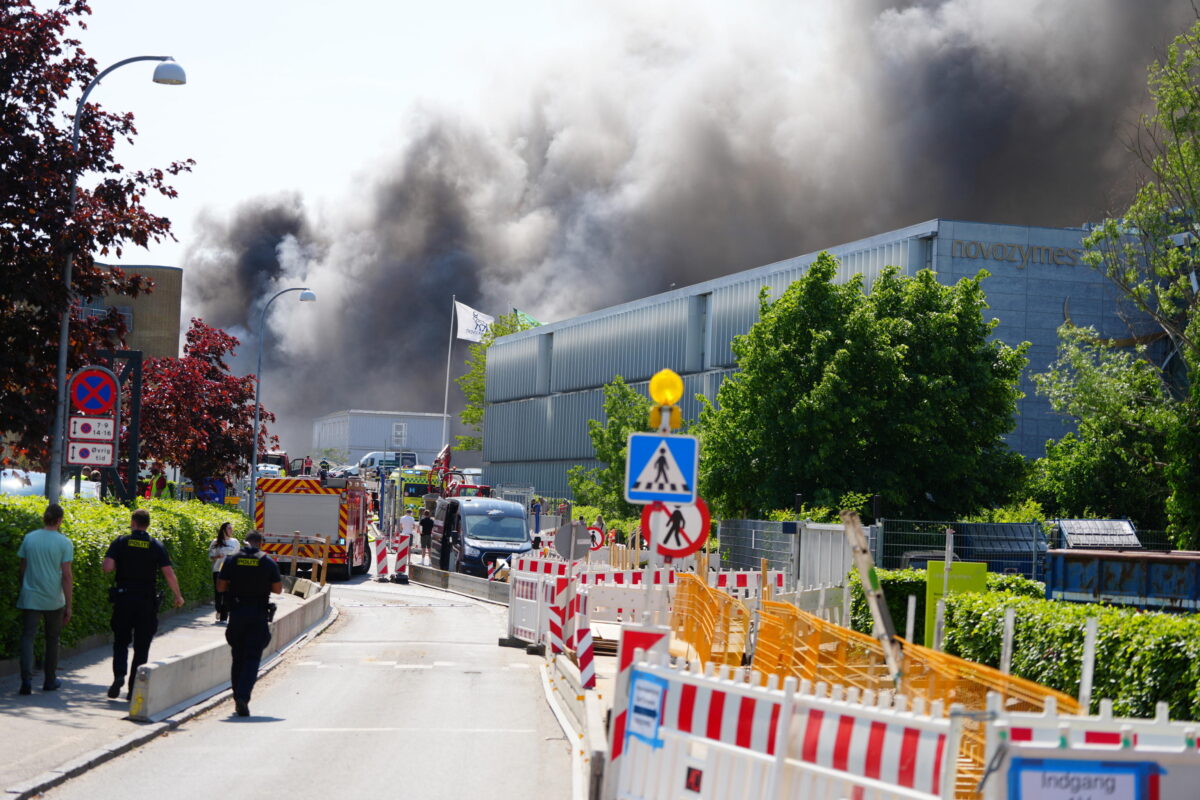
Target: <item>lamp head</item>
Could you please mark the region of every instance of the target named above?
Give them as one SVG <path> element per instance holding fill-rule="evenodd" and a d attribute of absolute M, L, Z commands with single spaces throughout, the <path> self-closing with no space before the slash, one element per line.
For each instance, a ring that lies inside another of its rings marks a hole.
<path fill-rule="evenodd" d="M 177 63 L 172 60 L 160 62 L 156 67 L 153 76 L 153 81 L 157 83 L 171 85 L 181 85 L 186 84 L 186 74 L 182 67 Z"/>
<path fill-rule="evenodd" d="M 300 293 L 299 300 L 302 302 L 314 302 L 317 298 L 315 292 L 309 289 L 305 289 Z"/>

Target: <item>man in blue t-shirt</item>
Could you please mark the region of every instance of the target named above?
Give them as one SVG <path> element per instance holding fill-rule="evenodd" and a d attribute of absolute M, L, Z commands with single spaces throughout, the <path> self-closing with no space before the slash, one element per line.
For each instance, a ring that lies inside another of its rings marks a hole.
<path fill-rule="evenodd" d="M 34 644 L 39 620 L 44 623 L 45 633 L 44 672 L 43 691 L 54 691 L 62 685 L 56 675 L 61 629 L 71 618 L 73 579 L 72 573 L 73 543 L 59 531 L 63 517 L 63 508 L 57 504 L 49 504 L 43 515 L 43 528 L 28 533 L 19 545 L 20 571 L 20 590 L 16 608 L 21 610 L 23 626 L 20 648 L 21 695 L 31 695 L 34 659 Z"/>

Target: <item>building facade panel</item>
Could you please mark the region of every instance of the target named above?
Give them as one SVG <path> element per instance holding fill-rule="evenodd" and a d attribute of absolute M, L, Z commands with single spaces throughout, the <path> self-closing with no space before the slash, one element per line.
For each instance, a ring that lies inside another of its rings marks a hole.
<path fill-rule="evenodd" d="M 486 390 L 485 399 L 488 403 L 525 397 L 534 392 L 538 363 L 538 339 L 532 337 L 512 342 L 503 347 L 489 347 L 485 370 L 486 380 Z"/>
<path fill-rule="evenodd" d="M 416 452 L 420 463 L 430 463 L 441 449 L 443 415 L 418 412 L 393 412 L 358 410 L 346 410 L 332 413 L 313 420 L 312 452 L 319 455 L 324 451 L 335 451 L 346 454 L 346 463 L 356 463 L 368 453 L 373 451 L 400 450 Z"/>
<path fill-rule="evenodd" d="M 602 419 L 602 386 L 618 374 L 644 394 L 647 377 L 668 366 L 684 375 L 686 389 L 682 407 L 685 417 L 694 420 L 700 411 L 696 393 L 715 400 L 719 386 L 736 368 L 730 345 L 735 336 L 746 333 L 759 316 L 759 291 L 766 286 L 774 299 L 806 270 L 817 256 L 816 252 L 499 339 L 489 354 L 489 406 L 485 432 L 485 462 L 515 482 L 534 482 L 543 493 L 554 494 L 565 488 L 565 465 L 593 457 L 586 433 L 588 419 Z M 928 266 L 946 286 L 987 269 L 983 287 L 990 305 L 985 317 L 999 320 L 991 335 L 1014 346 L 1028 340 L 1030 364 L 1019 383 L 1023 393 L 1008 441 L 1014 449 L 1031 458 L 1042 455 L 1047 439 L 1058 439 L 1071 428 L 1036 392 L 1031 375 L 1046 370 L 1057 354 L 1058 330 L 1065 320 L 1096 327 L 1102 335 L 1119 339 L 1130 335 L 1129 314 L 1112 284 L 1082 261 L 1084 229 L 1027 227 L 947 220 L 934 220 L 827 249 L 840 260 L 839 281 L 860 273 L 868 289 L 885 266 L 894 265 L 907 275 Z M 497 390 L 491 390 L 493 370 L 510 363 L 537 374 L 517 400 L 522 380 L 497 374 Z M 528 403 L 538 394 L 550 396 L 538 421 L 527 420 L 509 407 Z"/>

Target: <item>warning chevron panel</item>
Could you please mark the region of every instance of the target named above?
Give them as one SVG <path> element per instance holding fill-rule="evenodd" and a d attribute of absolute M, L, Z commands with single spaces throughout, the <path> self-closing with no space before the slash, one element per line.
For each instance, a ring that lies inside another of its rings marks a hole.
<path fill-rule="evenodd" d="M 696 482 L 698 462 L 698 445 L 696 437 L 658 433 L 636 433 L 630 435 L 627 450 L 625 497 L 629 502 L 643 504 L 657 502 L 690 503 L 696 499 Z"/>

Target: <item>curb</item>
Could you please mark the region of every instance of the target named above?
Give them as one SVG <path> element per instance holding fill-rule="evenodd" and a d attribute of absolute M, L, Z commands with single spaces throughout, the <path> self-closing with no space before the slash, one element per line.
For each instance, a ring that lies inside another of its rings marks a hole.
<path fill-rule="evenodd" d="M 26 800 L 44 792 L 140 746 L 223 703 L 233 695 L 230 689 L 223 689 L 215 695 L 192 706 L 160 722 L 144 723 L 133 723 L 144 727 L 107 746 L 88 752 L 30 780 L 7 788 L 4 793 L 13 800 Z M 285 655 L 295 647 L 318 636 L 338 618 L 340 613 L 331 601 L 329 614 L 321 621 L 279 651 L 265 664 L 261 666 L 258 674 L 260 679 L 282 663 Z"/>

